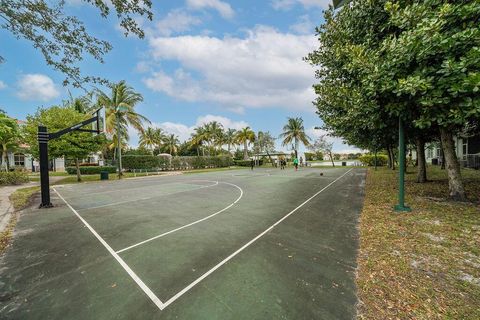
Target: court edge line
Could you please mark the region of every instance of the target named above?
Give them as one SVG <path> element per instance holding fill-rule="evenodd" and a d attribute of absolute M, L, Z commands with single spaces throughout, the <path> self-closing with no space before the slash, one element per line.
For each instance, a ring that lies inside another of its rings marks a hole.
<path fill-rule="evenodd" d="M 232 203 L 228 206 L 210 215 L 183 226 L 177 228 L 166 232 L 162 234 L 153 237 L 140 242 L 130 246 L 117 251 L 116 252 L 116 253 L 120 253 L 141 245 L 162 237 L 175 232 L 191 226 L 211 218 L 227 210 L 237 203 L 243 196 L 244 193 L 242 189 L 238 186 L 234 184 L 220 181 L 219 183 L 222 183 L 234 186 L 235 187 L 240 190 L 240 196 Z"/>
<path fill-rule="evenodd" d="M 84 211 L 101 208 L 123 204 L 133 202 L 148 200 L 160 197 L 186 192 L 188 192 L 205 188 L 212 187 L 218 185 L 218 181 L 214 181 L 216 182 L 214 184 L 206 186 L 201 186 L 197 188 L 175 192 L 162 194 L 149 197 L 146 197 L 132 200 L 128 200 L 112 203 L 110 203 L 98 206 L 90 207 L 86 208 L 78 209 L 78 211 Z M 215 182 L 211 181 L 203 180 L 209 182 Z"/>
<path fill-rule="evenodd" d="M 165 308 L 164 304 L 151 290 L 135 273 L 124 261 L 108 244 L 88 223 L 87 221 L 82 218 L 79 214 L 61 195 L 55 188 L 52 188 L 54 191 L 70 209 L 82 222 L 107 250 L 117 261 L 135 282 L 142 290 L 161 311 Z"/>
<path fill-rule="evenodd" d="M 179 292 L 162 304 L 164 309 L 165 308 L 179 298 L 188 291 L 212 273 L 234 257 L 239 253 L 249 246 L 287 218 L 314 198 L 319 194 L 328 188 L 354 169 L 352 168 L 337 178 L 305 201 L 287 214 L 264 231 L 251 240 L 229 256 L 219 263 L 212 268 Z"/>

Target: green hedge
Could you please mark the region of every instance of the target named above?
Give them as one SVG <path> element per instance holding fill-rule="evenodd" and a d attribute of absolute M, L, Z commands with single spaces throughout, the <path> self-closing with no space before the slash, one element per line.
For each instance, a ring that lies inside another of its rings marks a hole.
<path fill-rule="evenodd" d="M 116 173 L 116 167 L 112 166 L 86 166 L 84 167 L 80 167 L 80 173 L 83 174 L 98 174 L 103 171 L 106 171 L 110 173 Z M 76 168 L 77 167 L 66 167 L 66 170 L 68 174 L 75 174 L 77 173 Z"/>
<path fill-rule="evenodd" d="M 364 165 L 371 166 L 375 166 L 375 155 L 371 154 L 366 154 L 361 156 L 357 159 Z M 388 161 L 388 157 L 386 155 L 382 154 L 378 154 L 377 157 L 377 166 L 383 166 L 387 165 Z"/>
<path fill-rule="evenodd" d="M 122 157 L 122 167 L 127 170 L 134 169 L 138 169 L 165 168 L 168 166 L 168 159 L 164 157 L 160 157 L 152 155 L 126 155 Z"/>
<path fill-rule="evenodd" d="M 122 158 L 122 164 L 123 168 L 128 170 L 141 169 L 179 170 L 227 167 L 233 165 L 233 161 L 231 157 L 225 156 L 211 156 L 201 157 L 191 156 L 167 157 L 148 155 L 127 155 Z"/>
<path fill-rule="evenodd" d="M 240 166 L 251 166 L 251 160 L 236 160 L 234 161 L 235 165 Z M 258 163 L 260 166 L 263 165 L 263 159 L 259 159 L 261 160 L 258 160 L 254 163 Z"/>
<path fill-rule="evenodd" d="M 16 185 L 28 182 L 29 180 L 28 174 L 26 172 L 18 171 L 12 171 L 10 172 L 0 172 L 0 185 Z"/>

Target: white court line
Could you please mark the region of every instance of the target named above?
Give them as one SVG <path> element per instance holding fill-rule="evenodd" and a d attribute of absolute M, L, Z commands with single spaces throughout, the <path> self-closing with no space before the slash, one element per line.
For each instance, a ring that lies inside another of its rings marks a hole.
<path fill-rule="evenodd" d="M 121 201 L 112 203 L 109 203 L 102 205 L 91 207 L 79 209 L 78 211 L 83 211 L 101 208 L 105 207 L 114 206 L 127 203 L 141 201 L 147 200 L 159 197 L 176 194 L 186 192 L 188 192 L 201 189 L 211 187 L 218 185 L 218 181 L 215 181 L 216 182 L 214 184 L 205 186 L 201 186 L 197 188 L 169 193 L 166 193 L 137 199 Z M 214 182 L 214 181 L 210 181 L 204 180 L 202 181 L 213 182 Z"/>
<path fill-rule="evenodd" d="M 339 177 L 337 178 L 322 189 L 306 200 L 301 204 L 272 225 L 240 248 L 197 279 L 190 284 L 182 290 L 165 302 L 163 304 L 163 308 L 165 308 L 179 298 L 188 291 L 212 273 L 234 257 L 257 240 L 270 231 L 276 226 L 310 201 L 337 181 L 354 169 L 352 168 Z"/>
<path fill-rule="evenodd" d="M 210 215 L 183 226 L 177 228 L 161 234 L 140 242 L 130 246 L 117 251 L 116 252 L 116 253 L 120 253 L 141 245 L 154 240 L 175 232 L 191 226 L 211 218 L 227 210 L 236 204 L 243 196 L 243 190 L 238 186 L 234 184 L 225 182 L 219 182 L 222 183 L 227 184 L 235 187 L 240 190 L 240 196 L 232 203 L 228 206 Z"/>
<path fill-rule="evenodd" d="M 134 272 L 124 261 L 106 242 L 79 214 L 60 194 L 55 188 L 52 188 L 55 192 L 63 201 L 74 213 L 91 232 L 102 244 L 108 251 L 117 261 L 129 275 L 152 301 L 160 310 L 164 310 L 165 305 L 137 275 Z"/>

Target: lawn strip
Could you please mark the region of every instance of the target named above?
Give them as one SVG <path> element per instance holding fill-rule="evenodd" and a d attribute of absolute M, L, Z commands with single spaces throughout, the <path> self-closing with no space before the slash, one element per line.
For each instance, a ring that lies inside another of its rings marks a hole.
<path fill-rule="evenodd" d="M 479 203 L 480 189 L 480 171 L 462 170 L 469 203 L 457 203 L 447 200 L 448 184 L 445 171 L 435 167 L 429 167 L 428 171 L 430 182 L 423 184 L 415 183 L 416 174 L 406 174 L 406 201 L 413 209 L 412 213 L 396 213 L 391 209 L 397 200 L 397 172 L 382 168 L 377 171 L 369 169 L 366 187 L 366 196 L 361 218 L 360 231 L 361 236 L 357 280 L 359 303 L 358 310 L 360 319 L 480 319 L 480 310 L 477 305 L 480 300 L 480 211 Z"/>

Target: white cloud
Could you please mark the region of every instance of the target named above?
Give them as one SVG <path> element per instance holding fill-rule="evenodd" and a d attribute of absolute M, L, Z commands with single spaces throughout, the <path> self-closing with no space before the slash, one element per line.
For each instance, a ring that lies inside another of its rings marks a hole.
<path fill-rule="evenodd" d="M 27 74 L 22 76 L 21 76 L 17 84 L 18 90 L 17 95 L 20 99 L 25 100 L 31 100 L 48 101 L 57 97 L 61 94 L 60 93 L 52 79 L 45 75 L 39 74 Z"/>
<path fill-rule="evenodd" d="M 298 22 L 290 27 L 290 31 L 291 30 L 299 34 L 313 34 L 315 30 L 315 25 L 310 19 L 308 15 L 302 15 L 304 16 L 300 16 Z"/>
<path fill-rule="evenodd" d="M 314 7 L 326 9 L 332 2 L 330 1 L 332 0 L 272 0 L 271 2 L 271 6 L 276 10 L 289 10 L 294 6 L 298 4 L 299 4 L 306 8 L 316 8 Z"/>
<path fill-rule="evenodd" d="M 200 25 L 203 21 L 197 17 L 188 14 L 180 9 L 176 9 L 169 12 L 164 18 L 160 20 L 155 23 L 155 30 L 152 32 L 155 32 L 162 36 L 169 36 L 174 33 L 189 31 L 193 26 Z"/>
<path fill-rule="evenodd" d="M 228 109 L 242 112 L 244 108 L 280 107 L 299 110 L 313 110 L 311 102 L 316 97 L 311 87 L 315 80 L 313 68 L 301 59 L 316 48 L 316 38 L 312 35 L 298 35 L 279 32 L 271 27 L 259 26 L 252 30 L 248 30 L 245 38 L 196 36 L 160 37 L 153 37 L 149 39 L 152 57 L 158 62 L 169 60 L 177 61 L 182 65 L 174 72 L 169 74 L 163 71 L 158 71 L 143 79 L 144 83 L 151 89 L 179 99 L 192 102 L 197 101 L 214 102 Z"/>
<path fill-rule="evenodd" d="M 235 13 L 231 6 L 227 3 L 219 0 L 187 0 L 187 6 L 192 9 L 198 9 L 196 10 L 208 8 L 212 9 L 217 10 L 222 17 L 228 19 L 233 17 Z"/>
<path fill-rule="evenodd" d="M 7 86 L 4 82 L 0 80 L 0 90 L 5 89 Z"/>

